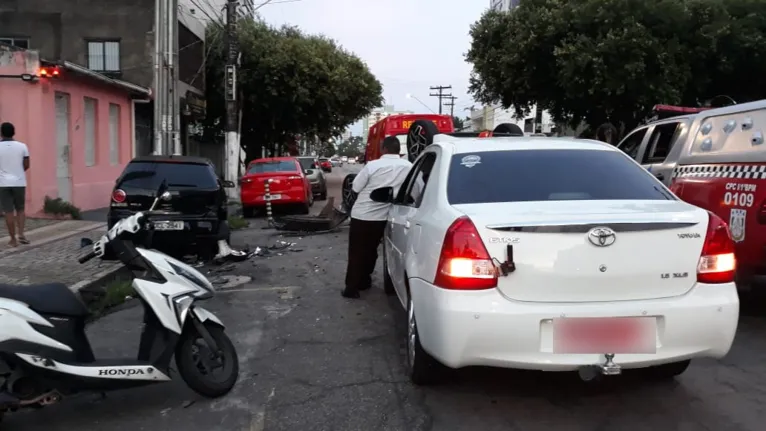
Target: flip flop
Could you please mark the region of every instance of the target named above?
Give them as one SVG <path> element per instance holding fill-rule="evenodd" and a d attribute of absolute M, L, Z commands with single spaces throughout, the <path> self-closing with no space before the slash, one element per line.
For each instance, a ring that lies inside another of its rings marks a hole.
<path fill-rule="evenodd" d="M 25 245 L 31 244 L 30 243 L 30 241 L 24 237 L 19 237 L 18 240 L 19 243 Z"/>

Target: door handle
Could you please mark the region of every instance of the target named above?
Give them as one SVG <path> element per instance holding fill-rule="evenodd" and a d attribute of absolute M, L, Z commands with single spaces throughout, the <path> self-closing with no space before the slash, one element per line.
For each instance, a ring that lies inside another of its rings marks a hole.
<path fill-rule="evenodd" d="M 664 177 L 665 178 L 663 174 L 662 173 L 658 173 L 654 175 L 656 176 L 656 178 L 661 181 L 664 181 Z"/>
<path fill-rule="evenodd" d="M 405 230 L 410 228 L 411 226 L 411 224 L 409 220 L 407 220 L 406 222 L 405 220 L 404 228 Z"/>

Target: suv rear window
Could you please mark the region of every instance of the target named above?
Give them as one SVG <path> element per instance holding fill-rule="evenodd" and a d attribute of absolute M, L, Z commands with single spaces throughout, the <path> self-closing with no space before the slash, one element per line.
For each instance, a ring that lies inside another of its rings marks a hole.
<path fill-rule="evenodd" d="M 268 162 L 259 162 L 251 164 L 248 169 L 247 173 L 250 174 L 271 173 L 274 172 L 293 172 L 298 170 L 294 161 L 270 161 Z"/>
<path fill-rule="evenodd" d="M 577 200 L 675 200 L 646 170 L 634 163 L 621 152 L 597 150 L 519 150 L 483 152 L 472 154 L 457 154 L 452 157 L 447 187 L 447 195 L 450 205 L 465 204 L 511 202 Z M 466 159 L 467 156 L 478 156 L 480 160 L 472 159 Z"/>
<path fill-rule="evenodd" d="M 165 163 L 151 162 L 129 162 L 118 181 L 118 186 L 153 190 L 158 188 L 162 181 L 166 180 L 169 187 L 191 187 L 209 189 L 218 188 L 218 180 L 212 166 L 204 164 L 169 162 Z"/>

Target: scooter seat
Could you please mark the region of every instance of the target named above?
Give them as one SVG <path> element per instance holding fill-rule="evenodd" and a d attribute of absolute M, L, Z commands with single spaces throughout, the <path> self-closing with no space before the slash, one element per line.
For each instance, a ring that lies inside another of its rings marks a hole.
<path fill-rule="evenodd" d="M 10 285 L 0 284 L 0 298 L 5 298 L 26 303 L 33 310 L 39 313 L 59 315 L 75 317 L 82 317 L 87 316 L 88 310 L 84 303 L 79 299 L 75 293 L 71 291 L 67 285 L 63 283 L 45 283 L 34 285 Z"/>

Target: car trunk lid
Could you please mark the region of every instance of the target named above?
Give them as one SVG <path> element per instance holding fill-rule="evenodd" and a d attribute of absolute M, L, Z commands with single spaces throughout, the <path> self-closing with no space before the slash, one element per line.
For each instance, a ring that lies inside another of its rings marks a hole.
<path fill-rule="evenodd" d="M 491 256 L 498 262 L 506 262 L 509 244 L 512 248 L 516 271 L 498 279 L 498 288 L 508 299 L 533 302 L 591 302 L 654 299 L 683 295 L 696 284 L 696 271 L 707 230 L 707 213 L 680 201 L 621 201 L 596 200 L 592 201 L 553 201 L 455 205 L 454 207 L 471 218 Z M 609 233 L 610 228 L 615 236 L 603 235 Z"/>

